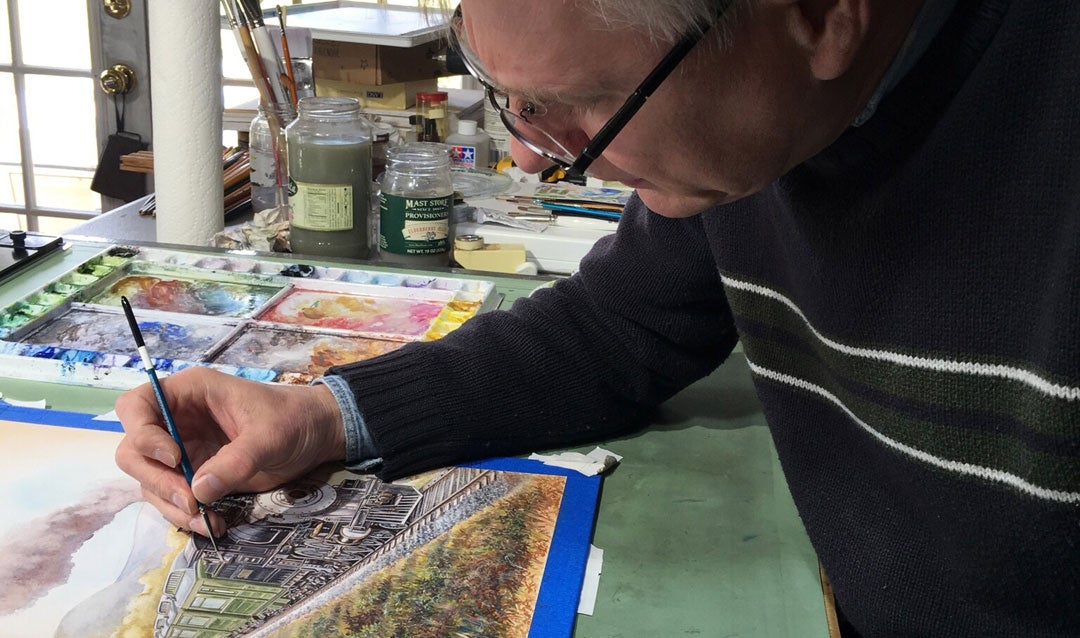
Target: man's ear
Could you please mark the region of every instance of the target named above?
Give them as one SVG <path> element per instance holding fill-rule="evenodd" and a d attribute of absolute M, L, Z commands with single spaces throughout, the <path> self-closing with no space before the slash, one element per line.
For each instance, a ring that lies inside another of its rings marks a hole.
<path fill-rule="evenodd" d="M 789 25 L 798 45 L 805 51 L 813 77 L 824 81 L 838 78 L 850 68 L 864 42 L 869 30 L 871 0 L 794 0 L 789 8 Z"/>

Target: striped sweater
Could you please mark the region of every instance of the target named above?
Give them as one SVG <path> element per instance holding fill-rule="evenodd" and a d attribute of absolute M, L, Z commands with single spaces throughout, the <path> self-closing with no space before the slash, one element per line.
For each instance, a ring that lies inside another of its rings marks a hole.
<path fill-rule="evenodd" d="M 1039 0 L 960 0 L 956 11 L 919 62 L 880 104 L 874 117 L 757 195 L 683 220 L 663 219 L 632 200 L 614 237 L 597 245 L 578 274 L 501 312 L 484 314 L 441 341 L 410 346 L 378 359 L 334 369 L 349 381 L 384 463 L 382 473 L 392 477 L 469 458 L 519 453 L 618 436 L 646 422 L 649 409 L 715 368 L 740 337 L 794 500 L 846 617 L 864 636 L 1080 636 L 1080 38 L 1080 3 Z"/>

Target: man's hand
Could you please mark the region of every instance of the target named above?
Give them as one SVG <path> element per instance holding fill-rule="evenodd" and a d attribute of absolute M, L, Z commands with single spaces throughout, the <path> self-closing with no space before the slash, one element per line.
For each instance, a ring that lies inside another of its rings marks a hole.
<path fill-rule="evenodd" d="M 342 417 L 330 390 L 325 385 L 303 386 L 270 385 L 242 379 L 206 368 L 195 367 L 162 379 L 162 387 L 195 472 L 190 490 L 179 467 L 180 450 L 167 431 L 151 386 L 147 383 L 120 396 L 115 407 L 126 434 L 116 452 L 117 466 L 140 482 L 144 497 L 177 526 L 206 533 L 195 502 L 210 503 L 229 493 L 266 491 L 304 474 L 323 463 L 344 458 L 345 448 Z M 218 516 L 211 516 L 217 534 L 224 533 L 224 523 Z"/>

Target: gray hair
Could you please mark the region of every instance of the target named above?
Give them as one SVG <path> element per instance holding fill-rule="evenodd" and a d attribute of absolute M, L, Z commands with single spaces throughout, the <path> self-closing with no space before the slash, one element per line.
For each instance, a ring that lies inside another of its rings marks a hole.
<path fill-rule="evenodd" d="M 700 31 L 703 25 L 712 24 L 715 33 L 719 33 L 721 42 L 727 44 L 738 14 L 751 5 L 755 0 L 576 0 L 585 8 L 600 18 L 604 23 L 613 27 L 640 30 L 651 40 L 672 43 L 690 31 Z"/>
<path fill-rule="evenodd" d="M 684 35 L 695 30 L 700 31 L 703 25 L 712 24 L 713 33 L 722 46 L 729 43 L 731 33 L 739 16 L 758 0 L 571 0 L 599 19 L 605 25 L 615 28 L 627 28 L 640 31 L 653 41 L 673 43 Z M 442 11 L 444 18 L 449 16 L 458 2 L 451 0 L 417 0 L 419 5 L 426 10 Z M 386 4 L 386 0 L 378 0 L 379 4 Z"/>

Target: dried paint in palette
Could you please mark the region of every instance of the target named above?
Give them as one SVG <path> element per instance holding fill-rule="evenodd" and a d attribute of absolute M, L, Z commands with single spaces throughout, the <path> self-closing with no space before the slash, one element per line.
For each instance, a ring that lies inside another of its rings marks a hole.
<path fill-rule="evenodd" d="M 206 279 L 192 279 L 147 273 L 125 275 L 104 293 L 91 300 L 92 303 L 120 306 L 120 296 L 126 296 L 134 308 L 210 316 L 231 317 L 249 317 L 280 291 L 281 287 L 241 282 L 218 281 Z"/>
<path fill-rule="evenodd" d="M 59 357 L 61 350 L 89 351 L 120 355 L 134 355 L 134 346 L 125 317 L 121 314 L 104 309 L 99 310 L 79 307 L 71 309 L 25 335 L 17 338 L 20 343 L 55 348 Z M 138 322 L 148 349 L 155 357 L 185 361 L 200 361 L 206 351 L 233 331 L 231 323 L 187 321 L 183 324 L 160 317 L 150 318 L 148 313 Z M 44 351 L 36 356 L 45 356 Z"/>
<path fill-rule="evenodd" d="M 127 390 L 145 381 L 127 328 L 118 307 L 121 294 L 130 299 L 160 374 L 170 374 L 191 366 L 207 366 L 245 378 L 283 383 L 307 383 L 333 365 L 367 359 L 398 349 L 408 342 L 441 338 L 484 309 L 498 304 L 491 281 L 304 265 L 285 266 L 277 261 L 154 248 L 113 246 L 76 265 L 42 287 L 0 309 L 0 376 Z M 286 277 L 284 273 L 301 273 L 304 277 Z"/>
<path fill-rule="evenodd" d="M 101 255 L 81 264 L 76 271 L 68 273 L 27 297 L 8 306 L 0 314 L 0 335 L 5 335 L 11 331 L 31 323 L 66 302 L 72 297 L 109 275 L 125 261 L 123 258 Z"/>
<path fill-rule="evenodd" d="M 283 329 L 261 326 L 247 328 L 217 356 L 213 358 L 213 363 L 241 367 L 267 369 L 290 373 L 320 376 L 331 366 L 368 359 L 401 348 L 405 342 L 326 334 L 303 329 Z"/>
<path fill-rule="evenodd" d="M 417 340 L 423 337 L 446 306 L 446 302 L 403 297 L 387 297 L 365 296 L 328 291 L 295 289 L 290 291 L 267 311 L 258 316 L 260 320 L 325 328 L 341 329 L 391 339 Z"/>

